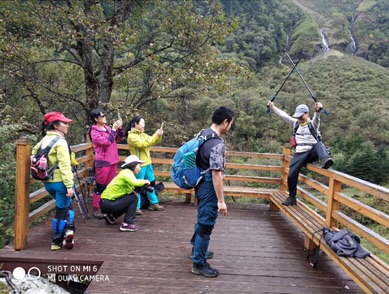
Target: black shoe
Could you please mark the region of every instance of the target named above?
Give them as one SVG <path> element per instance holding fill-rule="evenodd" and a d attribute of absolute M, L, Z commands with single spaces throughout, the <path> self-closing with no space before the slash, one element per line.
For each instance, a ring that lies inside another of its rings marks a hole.
<path fill-rule="evenodd" d="M 210 259 L 213 258 L 214 254 L 214 252 L 212 251 L 207 251 L 207 254 L 206 259 Z M 191 256 L 190 254 L 190 259 L 192 259 L 193 255 L 194 248 L 192 246 Z"/>
<path fill-rule="evenodd" d="M 198 275 L 204 275 L 202 276 L 213 278 L 218 276 L 219 272 L 220 271 L 215 268 L 211 267 L 209 263 L 207 262 L 202 266 L 198 265 L 194 263 L 193 262 L 193 266 L 191 270 L 192 273 Z"/>
<path fill-rule="evenodd" d="M 281 203 L 286 206 L 297 205 L 296 197 L 289 197 L 283 202 Z"/>
<path fill-rule="evenodd" d="M 112 215 L 114 214 L 109 213 L 108 214 L 104 214 L 103 216 L 105 220 L 106 223 L 110 225 L 112 225 L 116 223 L 116 218 Z"/>
<path fill-rule="evenodd" d="M 334 162 L 332 158 L 327 158 L 329 159 L 326 159 L 323 166 L 322 167 L 323 169 L 327 169 L 334 164 Z"/>

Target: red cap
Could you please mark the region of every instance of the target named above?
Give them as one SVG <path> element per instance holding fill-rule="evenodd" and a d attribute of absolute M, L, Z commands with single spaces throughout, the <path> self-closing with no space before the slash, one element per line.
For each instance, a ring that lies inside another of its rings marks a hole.
<path fill-rule="evenodd" d="M 67 118 L 60 112 L 50 112 L 44 115 L 44 120 L 48 123 L 50 123 L 54 121 L 58 120 L 64 123 L 68 123 L 72 122 L 72 120 L 68 118 Z"/>

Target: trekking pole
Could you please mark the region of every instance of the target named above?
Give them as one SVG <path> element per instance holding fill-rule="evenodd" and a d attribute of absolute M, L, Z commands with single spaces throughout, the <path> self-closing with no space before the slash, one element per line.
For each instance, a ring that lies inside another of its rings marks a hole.
<path fill-rule="evenodd" d="M 85 199 L 85 195 L 84 195 L 77 169 L 76 167 L 74 168 L 75 172 L 79 187 L 81 191 L 81 196 L 74 184 L 73 188 L 75 192 L 75 197 L 81 213 L 84 220 L 85 219 L 90 219 L 89 211 L 88 210 Z"/>
<path fill-rule="evenodd" d="M 82 199 L 81 199 L 82 197 L 76 188 L 74 184 L 73 186 L 74 194 L 75 194 L 75 198 L 79 208 L 83 219 L 90 219 L 90 215 L 89 214 L 86 206 Z"/>
<path fill-rule="evenodd" d="M 306 88 L 309 92 L 311 96 L 314 101 L 314 102 L 318 102 L 316 98 L 316 97 L 307 84 L 304 79 L 302 75 L 299 70 L 298 70 L 296 66 L 298 64 L 295 64 L 288 53 L 286 51 L 285 55 L 286 54 L 290 61 L 293 66 L 293 70 L 295 70 L 304 84 Z M 322 114 L 328 115 L 328 111 L 322 108 L 320 110 L 324 113 Z M 300 57 L 299 62 L 301 59 Z"/>
<path fill-rule="evenodd" d="M 301 57 L 293 67 L 292 70 L 291 70 L 286 78 L 279 88 L 276 93 L 271 100 L 272 103 L 275 99 L 276 99 L 278 94 L 284 85 L 291 75 L 295 69 L 297 69 L 296 67 L 300 61 L 301 59 Z M 269 115 L 270 113 L 270 108 L 268 104 L 267 107 L 266 111 Z"/>

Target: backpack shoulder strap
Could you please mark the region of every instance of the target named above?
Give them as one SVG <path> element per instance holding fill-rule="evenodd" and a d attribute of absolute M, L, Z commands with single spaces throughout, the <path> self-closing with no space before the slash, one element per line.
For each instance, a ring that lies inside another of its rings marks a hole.
<path fill-rule="evenodd" d="M 321 139 L 321 137 L 318 137 L 317 133 L 313 126 L 311 120 L 308 124 L 308 127 L 313 137 L 318 141 L 322 140 Z M 295 136 L 300 125 L 298 119 L 295 124 L 294 133 L 293 131 L 293 136 Z"/>
<path fill-rule="evenodd" d="M 51 149 L 54 145 L 56 143 L 61 139 L 63 138 L 59 136 L 56 136 L 45 148 L 40 147 L 39 151 L 38 149 L 38 153 L 41 157 L 41 155 L 45 155 L 45 157 L 47 157 Z"/>
<path fill-rule="evenodd" d="M 299 124 L 300 126 L 298 119 L 295 123 L 293 134 L 293 136 L 295 136 L 298 128 L 299 128 Z"/>
<path fill-rule="evenodd" d="M 202 136 L 202 139 L 200 142 L 199 147 L 197 151 L 198 156 L 203 160 L 204 160 L 204 158 L 201 153 L 200 150 L 202 146 L 203 146 L 205 142 L 212 139 L 216 139 L 220 138 L 221 139 L 219 136 L 215 136 L 214 132 L 213 134 L 209 136 L 203 136 L 202 135 L 202 134 L 204 130 L 203 130 L 198 134 L 201 136 Z M 208 172 L 211 169 L 209 168 L 202 173 Z M 199 159 L 196 159 L 196 165 L 198 161 L 197 160 Z"/>
<path fill-rule="evenodd" d="M 308 127 L 313 137 L 318 141 L 322 140 L 321 139 L 321 137 L 318 137 L 317 133 L 313 126 L 311 120 L 308 124 Z"/>

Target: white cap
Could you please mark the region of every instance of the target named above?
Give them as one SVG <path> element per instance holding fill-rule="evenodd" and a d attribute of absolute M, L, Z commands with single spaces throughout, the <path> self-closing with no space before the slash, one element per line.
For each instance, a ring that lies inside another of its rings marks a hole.
<path fill-rule="evenodd" d="M 303 104 L 297 106 L 294 114 L 293 115 L 294 118 L 298 118 L 302 116 L 305 113 L 309 112 L 309 109 L 307 105 Z"/>
<path fill-rule="evenodd" d="M 120 167 L 123 167 L 131 163 L 139 163 L 141 164 L 145 162 L 141 160 L 140 160 L 138 156 L 134 155 L 132 155 L 128 156 L 125 160 L 125 163 Z"/>

